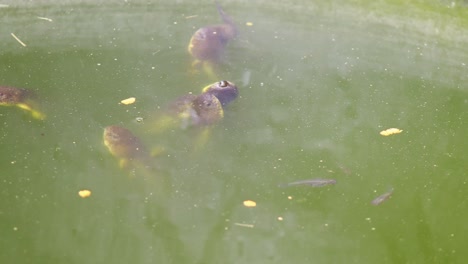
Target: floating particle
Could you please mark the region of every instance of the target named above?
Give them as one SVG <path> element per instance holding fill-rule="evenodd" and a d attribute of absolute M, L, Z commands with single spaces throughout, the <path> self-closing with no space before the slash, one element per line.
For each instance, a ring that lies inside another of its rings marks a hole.
<path fill-rule="evenodd" d="M 279 216 L 277 218 L 278 221 L 283 221 L 283 217 Z"/>
<path fill-rule="evenodd" d="M 36 18 L 43 20 L 50 21 L 48 22 L 53 22 L 53 20 L 49 18 L 45 17 L 39 17 L 39 16 Z"/>
<path fill-rule="evenodd" d="M 248 224 L 238 223 L 234 223 L 234 225 L 244 227 L 252 228 L 255 226 L 252 224 Z"/>
<path fill-rule="evenodd" d="M 90 196 L 91 196 L 91 191 L 89 190 L 80 190 L 78 193 L 78 195 L 82 198 L 86 198 Z"/>
<path fill-rule="evenodd" d="M 136 98 L 134 97 L 129 97 L 129 98 L 121 100 L 121 104 L 128 105 L 133 104 L 136 100 Z"/>
<path fill-rule="evenodd" d="M 404 130 L 401 130 L 397 128 L 391 128 L 384 130 L 380 132 L 380 135 L 385 136 L 389 136 L 394 134 L 398 134 L 402 132 Z"/>
<path fill-rule="evenodd" d="M 246 22 L 246 26 L 253 26 L 253 23 L 251 22 Z"/>
<path fill-rule="evenodd" d="M 245 200 L 243 203 L 244 206 L 247 207 L 254 207 L 256 206 L 256 202 L 251 200 Z"/>

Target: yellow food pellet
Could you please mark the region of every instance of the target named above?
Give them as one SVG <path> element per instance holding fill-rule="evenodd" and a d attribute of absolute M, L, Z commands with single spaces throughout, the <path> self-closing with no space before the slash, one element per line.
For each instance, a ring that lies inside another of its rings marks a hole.
<path fill-rule="evenodd" d="M 398 134 L 402 132 L 404 130 L 401 130 L 397 128 L 391 128 L 384 130 L 380 132 L 380 135 L 385 136 L 393 135 L 394 134 Z"/>
<path fill-rule="evenodd" d="M 129 97 L 129 98 L 122 100 L 121 103 L 125 105 L 133 104 L 136 100 L 136 98 L 134 97 Z"/>
<path fill-rule="evenodd" d="M 78 193 L 78 195 L 82 198 L 86 198 L 90 196 L 91 196 L 91 191 L 89 190 L 80 190 Z"/>
<path fill-rule="evenodd" d="M 278 221 L 283 221 L 283 217 L 280 216 L 276 219 L 278 219 Z"/>
<path fill-rule="evenodd" d="M 246 22 L 246 26 L 253 26 L 253 23 L 251 22 Z"/>
<path fill-rule="evenodd" d="M 247 207 L 254 207 L 256 206 L 256 202 L 255 202 L 251 200 L 247 200 L 243 202 L 244 206 Z"/>

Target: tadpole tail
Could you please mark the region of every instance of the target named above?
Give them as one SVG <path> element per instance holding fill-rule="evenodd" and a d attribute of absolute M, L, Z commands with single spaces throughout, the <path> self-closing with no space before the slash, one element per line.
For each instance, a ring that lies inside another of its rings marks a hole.
<path fill-rule="evenodd" d="M 218 1 L 215 1 L 216 6 L 219 14 L 224 23 L 228 24 L 232 26 L 234 26 L 234 23 L 231 17 L 226 14 L 222 8 Z"/>

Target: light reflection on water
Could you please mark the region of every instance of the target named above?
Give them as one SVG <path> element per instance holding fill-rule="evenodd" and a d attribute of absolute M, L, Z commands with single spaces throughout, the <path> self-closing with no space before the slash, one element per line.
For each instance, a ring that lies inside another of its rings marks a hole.
<path fill-rule="evenodd" d="M 446 37 L 389 23 L 394 16 L 369 22 L 333 6 L 319 6 L 314 15 L 299 13 L 295 17 L 273 7 L 248 9 L 231 3 L 224 7 L 240 24 L 241 36 L 228 46 L 227 60 L 221 70 L 223 77 L 240 85 L 240 97 L 228 107 L 224 121 L 214 128 L 208 144 L 196 153 L 190 146 L 197 131 L 176 131 L 158 136 L 149 134 L 135 118 L 142 117 L 144 122 L 173 99 L 189 92 L 197 93 L 211 81 L 202 74 L 190 75 L 186 46 L 193 31 L 200 26 L 219 22 L 213 6 L 166 5 L 134 6 L 66 7 L 67 16 L 58 8 L 46 12 L 40 7 L 8 11 L 9 29 L 0 31 L 5 37 L 13 30 L 29 45 L 23 49 L 12 39 L 2 45 L 1 61 L 2 84 L 36 89 L 40 92 L 48 119 L 44 122 L 32 120 L 17 109 L 2 107 L 2 163 L 4 168 L 2 202 L 3 262 L 27 263 L 76 262 L 88 258 L 106 262 L 126 263 L 131 260 L 142 264 L 162 260 L 174 263 L 198 262 L 203 263 L 236 262 L 274 263 L 315 261 L 320 262 L 455 262 L 463 257 L 461 243 L 466 195 L 463 190 L 466 158 L 464 154 L 468 102 L 463 74 L 468 54 L 461 38 L 450 44 Z M 158 159 L 162 165 L 161 174 L 152 179 L 141 177 L 130 179 L 102 144 L 102 130 L 113 123 L 129 128 L 149 146 L 163 146 L 168 151 Z M 278 184 L 308 178 L 335 178 L 338 184 L 322 188 L 277 188 Z M 395 189 L 393 197 L 376 208 L 369 203 L 376 197 L 391 188 Z M 386 138 L 378 134 L 388 127 L 399 127 L 405 132 Z M 163 193 L 156 191 L 160 178 L 168 179 L 173 185 Z M 93 193 L 89 199 L 80 199 L 76 192 L 88 187 Z M 124 107 L 117 102 L 130 96 L 138 98 L 135 104 Z M 54 23 L 34 20 L 37 12 L 54 18 Z M 241 202 L 248 199 L 257 201 L 257 208 L 245 208 Z M 192 20 L 182 19 L 188 14 L 199 14 Z M 234 223 L 252 224 L 253 228 L 239 226 Z M 244 26 L 245 21 L 253 21 L 253 27 Z"/>

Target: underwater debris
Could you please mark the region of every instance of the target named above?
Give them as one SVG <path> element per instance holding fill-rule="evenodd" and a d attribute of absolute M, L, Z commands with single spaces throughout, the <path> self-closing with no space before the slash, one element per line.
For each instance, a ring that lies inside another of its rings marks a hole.
<path fill-rule="evenodd" d="M 24 47 L 28 46 L 23 42 L 13 33 L 11 33 L 11 36 Z"/>

